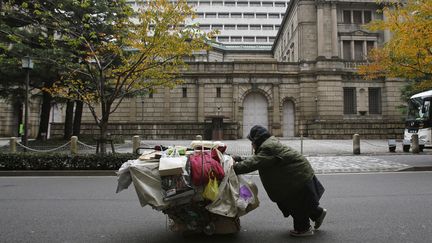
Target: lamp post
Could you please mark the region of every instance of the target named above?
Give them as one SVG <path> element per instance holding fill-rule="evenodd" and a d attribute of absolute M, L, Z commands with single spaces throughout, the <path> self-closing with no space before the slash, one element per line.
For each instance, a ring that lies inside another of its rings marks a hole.
<path fill-rule="evenodd" d="M 25 89 L 25 101 L 24 120 L 24 126 L 23 143 L 26 147 L 28 144 L 28 126 L 29 106 L 29 99 L 28 95 L 29 91 L 29 80 L 30 70 L 33 69 L 33 62 L 30 56 L 26 55 L 28 56 L 23 57 L 22 60 L 22 67 L 25 71 L 26 69 Z"/>

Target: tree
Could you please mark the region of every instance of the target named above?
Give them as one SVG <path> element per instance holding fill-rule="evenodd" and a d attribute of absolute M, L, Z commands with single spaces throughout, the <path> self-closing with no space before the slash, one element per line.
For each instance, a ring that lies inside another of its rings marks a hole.
<path fill-rule="evenodd" d="M 386 17 L 384 20 L 377 20 L 368 25 L 368 28 L 373 31 L 382 30 L 389 30 L 393 37 L 383 47 L 372 50 L 368 58 L 368 64 L 359 68 L 359 73 L 370 79 L 375 79 L 379 77 L 395 77 L 407 79 L 411 87 L 405 89 L 415 93 L 432 88 L 432 1 L 428 0 L 408 0 L 406 4 L 402 4 L 398 0 L 384 7 L 383 12 Z"/>
<path fill-rule="evenodd" d="M 0 97 L 12 103 L 22 103 L 24 99 L 24 91 L 23 87 L 25 74 L 21 69 L 21 58 L 27 55 L 31 56 L 35 63 L 35 67 L 31 74 L 30 84 L 32 91 L 33 97 L 41 97 L 42 102 L 41 107 L 39 129 L 37 139 L 44 138 L 43 134 L 47 135 L 48 129 L 50 112 L 53 98 L 47 90 L 50 89 L 55 80 L 59 80 L 61 67 L 57 65 L 52 65 L 51 59 L 57 59 L 65 54 L 59 50 L 54 50 L 55 46 L 54 44 L 55 40 L 54 36 L 55 30 L 43 24 L 38 13 L 38 3 L 48 5 L 47 1 L 18 1 L 10 0 L 1 2 L 0 29 L 0 52 L 2 56 L 0 60 Z"/>
<path fill-rule="evenodd" d="M 181 82 L 179 73 L 185 66 L 184 57 L 191 55 L 195 51 L 209 48 L 206 43 L 212 36 L 213 32 L 207 34 L 198 30 L 194 25 L 184 26 L 185 21 L 194 16 L 193 9 L 183 0 L 172 2 L 165 0 L 148 1 L 146 6 L 135 12 L 123 1 L 114 1 L 94 0 L 92 1 L 62 1 L 58 4 L 55 12 L 51 13 L 41 7 L 40 11 L 45 22 L 57 27 L 63 45 L 72 51 L 73 56 L 79 61 L 79 67 L 71 66 L 64 64 L 69 74 L 53 85 L 52 94 L 81 100 L 86 104 L 100 130 L 101 152 L 106 152 L 105 142 L 110 115 L 117 110 L 123 100 L 158 86 L 173 87 Z"/>

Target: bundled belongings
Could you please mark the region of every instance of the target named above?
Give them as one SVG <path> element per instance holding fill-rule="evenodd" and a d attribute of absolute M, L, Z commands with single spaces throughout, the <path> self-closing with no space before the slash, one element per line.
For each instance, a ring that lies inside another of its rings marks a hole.
<path fill-rule="evenodd" d="M 118 185 L 117 192 L 126 189 L 130 184 L 134 184 L 141 206 L 149 205 L 167 215 L 170 220 L 170 229 L 177 232 L 196 232 L 210 234 L 222 234 L 239 232 L 240 226 L 239 217 L 258 207 L 259 203 L 256 185 L 242 176 L 236 176 L 233 167 L 234 160 L 228 155 L 224 154 L 226 147 L 223 143 L 207 141 L 193 141 L 190 149 L 185 149 L 181 153 L 176 145 L 162 151 L 160 158 L 153 156 L 140 156 L 140 159 L 125 162 L 118 171 Z"/>

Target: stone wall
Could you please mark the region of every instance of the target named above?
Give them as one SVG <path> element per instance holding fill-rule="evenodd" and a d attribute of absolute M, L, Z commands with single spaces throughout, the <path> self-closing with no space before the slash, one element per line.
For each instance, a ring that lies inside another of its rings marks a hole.
<path fill-rule="evenodd" d="M 151 123 L 111 123 L 108 127 L 108 132 L 113 136 L 120 136 L 126 139 L 130 139 L 136 135 L 140 136 L 143 140 L 160 139 L 175 140 L 188 139 L 192 140 L 195 139 L 196 135 L 202 135 L 204 139 L 212 140 L 212 125 L 210 121 L 200 123 L 192 122 L 191 123 L 187 122 L 183 123 L 175 122 Z M 223 139 L 228 140 L 237 139 L 238 124 L 231 122 L 223 123 Z M 99 134 L 99 128 L 94 123 L 83 123 L 81 126 L 81 135 L 86 136 L 93 136 L 96 138 Z M 51 138 L 58 138 L 63 136 L 64 123 L 51 123 Z"/>
<path fill-rule="evenodd" d="M 311 121 L 307 126 L 306 136 L 317 139 L 347 139 L 352 138 L 353 134 L 359 134 L 361 138 L 376 139 L 402 139 L 404 134 L 404 122 L 396 120 L 389 121 L 381 120 L 344 120 L 342 121 Z"/>

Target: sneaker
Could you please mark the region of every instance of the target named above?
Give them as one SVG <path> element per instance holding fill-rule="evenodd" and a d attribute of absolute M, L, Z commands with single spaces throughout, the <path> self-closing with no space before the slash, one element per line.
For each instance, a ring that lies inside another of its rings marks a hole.
<path fill-rule="evenodd" d="M 325 217 L 327 213 L 327 210 L 325 209 L 323 209 L 323 211 L 319 217 L 319 218 L 316 219 L 314 227 L 315 230 L 319 229 L 319 228 L 322 224 Z"/>
<path fill-rule="evenodd" d="M 290 230 L 290 235 L 294 237 L 302 237 L 311 236 L 315 233 L 314 232 L 311 227 L 307 230 L 303 231 Z"/>

